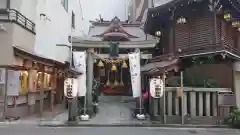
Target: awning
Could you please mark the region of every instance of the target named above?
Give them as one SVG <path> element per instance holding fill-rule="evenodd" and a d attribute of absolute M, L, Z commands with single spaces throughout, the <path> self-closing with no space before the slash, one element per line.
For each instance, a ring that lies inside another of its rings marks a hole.
<path fill-rule="evenodd" d="M 158 62 L 149 63 L 145 65 L 141 68 L 141 72 L 146 73 L 144 74 L 149 74 L 160 73 L 167 72 L 172 70 L 176 70 L 178 67 L 178 59 L 175 59 L 171 60 L 165 60 Z"/>
<path fill-rule="evenodd" d="M 13 46 L 14 53 L 17 55 L 25 57 L 30 59 L 34 59 L 40 63 L 42 63 L 46 65 L 49 65 L 47 64 L 52 65 L 50 64 L 61 66 L 65 66 L 65 63 L 63 63 L 59 61 L 49 58 L 46 57 L 40 54 L 38 54 L 35 52 L 28 50 L 24 48 L 22 48 L 18 46 Z"/>
<path fill-rule="evenodd" d="M 83 73 L 78 71 L 77 72 L 76 68 L 70 68 L 64 71 L 72 75 L 81 75 Z"/>

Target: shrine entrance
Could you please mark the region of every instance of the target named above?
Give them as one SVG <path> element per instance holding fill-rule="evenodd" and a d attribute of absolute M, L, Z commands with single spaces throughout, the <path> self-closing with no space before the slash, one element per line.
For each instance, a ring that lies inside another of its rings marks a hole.
<path fill-rule="evenodd" d="M 109 60 L 108 59 L 104 60 L 100 60 L 96 63 L 95 67 L 96 69 L 94 70 L 98 70 L 101 84 L 101 89 L 102 94 L 112 96 L 131 96 L 132 94 L 131 85 L 131 81 L 130 74 L 128 66 L 129 64 L 127 60 L 123 59 L 113 59 Z M 97 72 L 98 71 L 94 72 L 97 73 Z"/>

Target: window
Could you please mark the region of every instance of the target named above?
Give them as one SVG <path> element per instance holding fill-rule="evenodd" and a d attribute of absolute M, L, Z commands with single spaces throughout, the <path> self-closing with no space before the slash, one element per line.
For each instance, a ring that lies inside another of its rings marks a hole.
<path fill-rule="evenodd" d="M 72 28 L 75 28 L 75 15 L 72 11 L 72 18 L 71 22 Z"/>
<path fill-rule="evenodd" d="M 61 0 L 61 4 L 62 4 L 66 11 L 68 11 L 68 0 Z"/>

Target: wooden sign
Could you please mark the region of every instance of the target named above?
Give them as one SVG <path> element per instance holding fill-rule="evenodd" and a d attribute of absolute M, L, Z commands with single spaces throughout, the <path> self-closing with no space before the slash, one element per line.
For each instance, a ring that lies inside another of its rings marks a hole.
<path fill-rule="evenodd" d="M 235 98 L 234 94 L 230 93 L 219 93 L 218 96 L 218 105 L 221 106 L 234 106 L 236 102 L 235 103 Z"/>

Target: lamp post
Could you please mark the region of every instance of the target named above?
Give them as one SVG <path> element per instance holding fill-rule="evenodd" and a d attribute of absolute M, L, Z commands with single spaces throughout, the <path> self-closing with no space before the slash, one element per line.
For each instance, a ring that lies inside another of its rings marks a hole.
<path fill-rule="evenodd" d="M 73 121 L 73 116 L 72 111 L 73 113 L 72 108 L 72 104 L 73 100 L 72 99 L 68 99 L 67 103 L 68 101 L 68 121 Z M 70 68 L 72 68 L 72 45 L 68 45 L 62 44 L 58 44 L 55 46 L 66 47 L 69 49 L 70 53 L 70 58 L 69 65 L 70 63 Z M 71 44 L 72 44 L 72 40 L 71 39 Z"/>
<path fill-rule="evenodd" d="M 71 29 L 70 39 L 69 42 L 70 40 L 70 45 L 62 44 L 56 44 L 56 46 L 67 47 L 69 49 L 70 53 L 70 58 L 69 65 L 70 63 L 70 68 L 72 68 L 72 61 L 73 57 L 72 54 L 73 56 L 72 52 L 73 53 L 72 49 L 72 45 L 73 35 L 72 37 L 73 33 L 73 29 Z M 73 99 L 69 99 L 68 102 L 68 121 L 73 121 L 74 119 L 73 115 L 72 106 L 73 104 L 72 103 L 74 100 Z"/>

